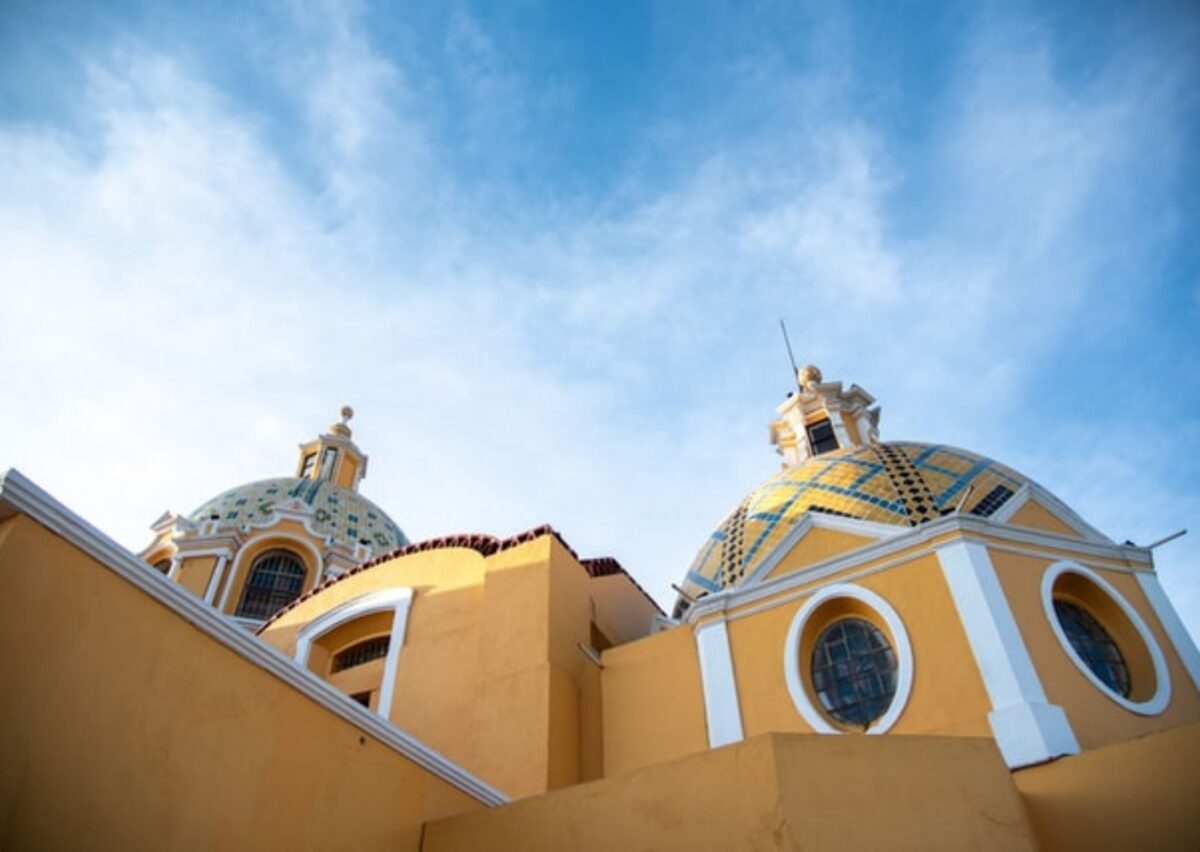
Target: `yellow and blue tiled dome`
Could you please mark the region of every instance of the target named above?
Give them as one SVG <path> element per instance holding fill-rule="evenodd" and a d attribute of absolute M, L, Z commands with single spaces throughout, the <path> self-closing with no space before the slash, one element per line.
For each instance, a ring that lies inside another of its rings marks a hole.
<path fill-rule="evenodd" d="M 992 459 L 949 446 L 906 442 L 893 442 L 844 449 L 819 455 L 793 467 L 785 468 L 751 493 L 720 525 L 697 555 L 684 580 L 683 591 L 694 599 L 741 584 L 807 512 L 817 512 L 900 526 L 915 526 L 953 511 L 962 500 L 961 511 L 989 516 L 1030 480 Z"/>
<path fill-rule="evenodd" d="M 312 528 L 319 534 L 329 537 L 353 550 L 357 544 L 368 544 L 378 553 L 408 545 L 408 540 L 397 524 L 377 506 L 356 492 L 321 479 L 283 477 L 252 482 L 229 490 L 206 502 L 188 517 L 195 522 L 214 520 L 230 525 L 261 524 L 271 517 L 277 504 L 298 499 L 313 508 Z"/>

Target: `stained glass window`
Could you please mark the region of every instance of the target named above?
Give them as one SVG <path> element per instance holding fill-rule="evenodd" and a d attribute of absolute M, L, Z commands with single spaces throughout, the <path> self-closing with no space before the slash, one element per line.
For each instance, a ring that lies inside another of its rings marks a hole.
<path fill-rule="evenodd" d="M 1128 668 L 1118 646 L 1096 618 L 1089 611 L 1074 603 L 1056 598 L 1053 603 L 1058 620 L 1071 645 L 1093 674 L 1115 692 L 1126 698 L 1130 695 L 1131 685 Z"/>
<path fill-rule="evenodd" d="M 839 721 L 864 728 L 885 713 L 892 701 L 897 686 L 897 658 L 883 633 L 869 621 L 859 618 L 847 618 L 835 622 L 821 633 L 815 644 L 812 659 L 812 683 L 822 708 Z"/>

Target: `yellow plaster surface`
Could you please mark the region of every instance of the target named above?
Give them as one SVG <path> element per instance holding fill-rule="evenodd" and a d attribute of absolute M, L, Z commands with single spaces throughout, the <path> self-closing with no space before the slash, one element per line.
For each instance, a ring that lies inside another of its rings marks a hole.
<path fill-rule="evenodd" d="M 1053 632 L 1045 612 L 1041 592 L 1042 577 L 1051 560 L 1004 552 L 991 552 L 991 558 L 1040 678 L 1049 701 L 1064 708 L 1081 746 L 1086 749 L 1176 726 L 1200 718 L 1200 697 L 1131 573 L 1098 568 L 1097 573 L 1114 586 L 1144 620 L 1165 656 L 1171 681 L 1172 697 L 1167 709 L 1157 716 L 1143 716 L 1127 711 L 1092 684 L 1071 660 Z"/>
<path fill-rule="evenodd" d="M 604 723 L 603 739 L 605 773 L 610 776 L 661 761 L 707 749 L 707 730 L 694 637 L 690 627 L 681 626 L 649 636 L 636 642 L 608 649 L 603 653 L 602 692 Z"/>
<path fill-rule="evenodd" d="M 852 581 L 875 592 L 891 604 L 903 621 L 911 643 L 915 662 L 913 688 L 907 707 L 891 731 L 898 734 L 948 734 L 964 736 L 991 736 L 987 720 L 990 703 L 935 555 L 927 554 L 904 563 L 857 578 Z M 795 615 L 810 595 L 805 595 L 793 601 L 729 620 L 728 628 L 744 728 L 746 736 L 775 731 L 805 732 L 810 730 L 795 707 L 785 681 L 784 656 L 788 630 Z"/>
<path fill-rule="evenodd" d="M 832 530 L 814 526 L 795 545 L 766 577 L 771 578 L 791 573 L 802 567 L 855 550 L 864 546 L 875 543 L 878 539 L 837 530 Z"/>
<path fill-rule="evenodd" d="M 1014 525 L 1039 529 L 1074 538 L 1082 539 L 1081 535 L 1074 529 L 1065 523 L 1034 500 L 1032 499 L 1015 512 L 1009 522 Z"/>
<path fill-rule="evenodd" d="M 0 655 L 0 678 L 21 688 L 0 690 L 0 844 L 10 849 L 317 849 L 356 848 L 418 850 L 423 821 L 482 806 L 203 633 L 111 571 L 20 514 L 0 524 L 0 575 L 7 593 L 0 597 L 0 644 L 22 652 Z M 24 570 L 36 560 L 38 571 Z"/>
<path fill-rule="evenodd" d="M 484 813 L 467 814 L 431 823 L 426 829 L 424 852 L 461 852 L 465 850 L 596 851 L 709 850 L 892 849 L 933 850 L 1033 849 L 1033 837 L 1017 791 L 993 744 L 984 740 L 941 738 L 867 738 L 772 735 L 530 799 Z"/>
<path fill-rule="evenodd" d="M 1015 772 L 1014 780 L 1022 795 L 1040 848 L 1064 852 L 1115 849 L 1194 852 L 1200 845 L 1200 721 Z"/>
<path fill-rule="evenodd" d="M 181 558 L 176 578 L 176 582 L 198 597 L 203 598 L 210 580 L 217 561 L 217 556 L 196 556 Z"/>

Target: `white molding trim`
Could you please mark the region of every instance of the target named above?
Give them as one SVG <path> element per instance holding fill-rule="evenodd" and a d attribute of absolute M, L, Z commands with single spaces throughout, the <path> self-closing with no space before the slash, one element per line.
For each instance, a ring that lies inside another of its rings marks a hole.
<path fill-rule="evenodd" d="M 801 673 L 800 640 L 807 622 L 826 604 L 837 599 L 850 599 L 860 602 L 873 611 L 882 619 L 889 633 L 897 659 L 897 684 L 891 703 L 885 713 L 867 728 L 866 733 L 873 735 L 884 734 L 893 727 L 905 709 L 911 694 L 914 677 L 914 657 L 906 629 L 899 615 L 889 603 L 875 592 L 860 586 L 844 583 L 827 586 L 817 592 L 800 607 L 791 622 L 784 647 L 784 674 L 788 690 L 797 710 L 814 731 L 821 734 L 839 734 L 844 732 L 829 722 L 813 701 L 804 685 Z"/>
<path fill-rule="evenodd" d="M 744 737 L 735 676 L 726 625 L 722 618 L 703 623 L 695 628 L 695 636 L 704 700 L 709 746 L 713 748 L 741 741 Z"/>
<path fill-rule="evenodd" d="M 1157 715 L 1163 712 L 1170 702 L 1171 688 L 1169 673 L 1163 653 L 1145 622 L 1118 590 L 1096 572 L 1077 563 L 1064 560 L 1048 566 L 1043 576 L 1041 587 L 1043 609 L 1052 631 L 1069 658 L 1089 682 L 1115 703 L 1129 711 L 1141 715 Z M 1116 692 L 1095 675 L 1079 655 L 1064 632 L 1053 606 L 1053 591 L 1056 581 L 1065 574 L 1073 574 L 1087 580 L 1117 605 L 1136 630 L 1150 655 L 1155 675 L 1156 685 L 1155 693 L 1146 701 L 1134 702 Z"/>
<path fill-rule="evenodd" d="M 1008 766 L 1014 768 L 1040 763 L 1063 755 L 1079 753 L 1080 747 L 1063 708 L 1049 703 L 985 546 L 980 542 L 956 541 L 937 547 L 936 553 L 992 706 L 988 719 L 996 742 Z"/>
<path fill-rule="evenodd" d="M 304 586 L 301 594 L 311 590 L 320 582 L 323 575 L 324 561 L 318 548 L 300 535 L 286 531 L 274 530 L 249 540 L 244 543 L 235 556 L 229 574 L 229 581 L 226 585 L 216 609 L 226 612 L 238 573 L 244 563 L 250 546 L 263 541 L 284 540 L 301 545 L 313 559 L 312 569 L 306 573 Z M 255 556 L 267 551 L 261 550 Z"/>
<path fill-rule="evenodd" d="M 239 627 L 156 571 L 147 571 L 144 562 L 61 504 L 13 468 L 0 479 L 0 503 L 24 514 L 62 538 L 141 591 L 253 665 L 274 676 L 336 716 L 485 805 L 494 807 L 511 802 L 508 796 L 366 708 L 311 673 L 296 666 L 294 660 Z"/>
<path fill-rule="evenodd" d="M 391 610 L 393 614 L 393 619 L 377 711 L 384 718 L 390 718 L 400 654 L 405 637 L 408 612 L 414 592 L 410 587 L 384 589 L 356 597 L 323 614 L 306 625 L 298 631 L 295 658 L 300 667 L 307 669 L 312 645 L 318 639 L 333 629 L 365 615 Z"/>
<path fill-rule="evenodd" d="M 878 560 L 951 533 L 980 537 L 985 536 L 1007 541 L 1044 547 L 1075 554 L 1085 558 L 1090 556 L 1151 566 L 1151 557 L 1149 549 L 1136 546 L 1094 543 L 1071 537 L 1025 527 L 1010 526 L 974 515 L 955 513 L 911 528 L 903 529 L 893 537 L 820 561 L 795 572 L 764 580 L 753 586 L 740 585 L 706 596 L 690 607 L 683 617 L 685 623 L 695 623 L 706 616 L 754 603 L 808 585 L 866 562 Z M 933 552 L 933 545 L 912 553 L 912 558 Z M 1059 554 L 1046 554 L 1045 558 L 1052 561 L 1062 558 Z M 775 605 L 786 603 L 782 598 Z"/>
<path fill-rule="evenodd" d="M 1157 574 L 1153 572 L 1137 572 L 1136 578 L 1150 605 L 1171 642 L 1181 662 L 1188 673 L 1196 689 L 1200 692 L 1200 652 L 1183 622 L 1160 584 Z"/>

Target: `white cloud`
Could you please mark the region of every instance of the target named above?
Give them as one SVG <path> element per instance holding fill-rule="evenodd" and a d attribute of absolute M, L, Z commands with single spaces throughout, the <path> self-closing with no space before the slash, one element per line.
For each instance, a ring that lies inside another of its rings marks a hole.
<path fill-rule="evenodd" d="M 662 601 L 715 522 L 775 465 L 764 428 L 787 384 L 774 322 L 781 313 L 792 322 L 801 355 L 877 393 L 885 405 L 885 436 L 944 440 L 987 449 L 1044 480 L 1103 527 L 1124 522 L 1120 502 L 1136 491 L 1146 509 L 1134 532 L 1195 507 L 1157 475 L 1113 474 L 1113 494 L 1089 487 L 1098 468 L 1115 471 L 1120 454 L 1024 455 L 1020 436 L 1041 427 L 1036 415 L 1013 408 L 1103 284 L 1093 274 L 1113 251 L 1086 231 L 1090 201 L 1110 171 L 1130 169 L 1130 126 L 1152 121 L 1124 89 L 1078 97 L 1055 83 L 1045 49 L 982 41 L 948 108 L 925 210 L 904 209 L 907 174 L 882 132 L 840 117 L 836 68 L 780 82 L 780 96 L 797 102 L 764 137 L 731 129 L 671 154 L 694 165 L 679 182 L 631 181 L 610 197 L 548 201 L 551 211 L 475 192 L 444 158 L 438 88 L 374 48 L 357 18 L 333 7 L 279 38 L 297 40 L 296 61 L 278 47 L 279 73 L 303 103 L 294 135 L 319 168 L 315 183 L 296 176 L 253 116 L 206 81 L 202 71 L 135 47 L 92 67 L 83 107 L 101 135 L 86 151 L 51 130 L 0 128 L 0 359 L 19 366 L 0 386 L 0 439 L 7 459 L 133 548 L 164 507 L 185 511 L 230 484 L 289 471 L 296 443 L 325 425 L 344 401 L 357 407 L 356 434 L 373 459 L 365 490 L 417 537 L 471 529 L 505 534 L 549 520 L 585 555 L 615 552 Z M 504 139 L 536 100 L 477 22 L 459 17 L 449 42 L 468 87 L 502 109 L 477 111 L 478 132 Z M 1200 633 L 1200 583 L 1176 583 L 1190 625 Z"/>

